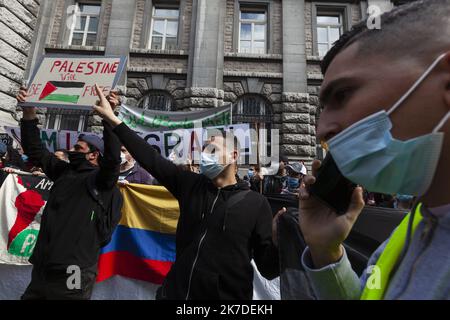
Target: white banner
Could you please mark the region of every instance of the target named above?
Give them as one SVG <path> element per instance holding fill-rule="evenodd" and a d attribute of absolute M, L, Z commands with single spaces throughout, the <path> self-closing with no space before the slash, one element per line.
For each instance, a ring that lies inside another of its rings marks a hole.
<path fill-rule="evenodd" d="M 132 279 L 120 276 L 115 276 L 107 280 L 95 284 L 91 300 L 154 300 L 159 286 L 151 283 Z M 0 300 L 18 300 L 24 292 L 31 280 L 31 274 L 32 266 L 26 266 L 4 265 L 0 264 Z M 279 278 L 269 281 L 262 277 L 252 262 L 254 268 L 253 295 L 253 300 L 280 300 L 280 282 Z"/>
<path fill-rule="evenodd" d="M 169 158 L 173 151 L 180 151 L 176 158 L 181 158 L 184 154 L 183 150 L 190 150 L 186 153 L 191 155 L 197 151 L 201 151 L 203 143 L 208 139 L 208 133 L 215 129 L 222 131 L 232 131 L 238 139 L 241 149 L 241 155 L 251 155 L 251 140 L 249 124 L 238 124 L 222 127 L 191 129 L 180 129 L 172 131 L 166 131 L 138 133 L 141 137 L 156 148 L 164 158 Z M 81 132 L 71 131 L 60 131 L 49 129 L 41 129 L 41 140 L 50 152 L 54 152 L 59 149 L 63 149 L 70 150 L 77 141 Z M 19 144 L 21 144 L 20 128 L 16 127 L 5 127 L 8 134 Z"/>

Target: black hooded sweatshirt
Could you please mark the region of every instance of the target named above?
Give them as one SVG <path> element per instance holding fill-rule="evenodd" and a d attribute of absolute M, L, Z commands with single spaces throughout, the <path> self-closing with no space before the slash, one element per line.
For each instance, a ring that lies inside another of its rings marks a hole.
<path fill-rule="evenodd" d="M 40 132 L 37 126 L 38 120 L 21 120 L 21 141 L 25 152 L 33 164 L 42 167 L 46 175 L 54 182 L 41 219 L 40 230 L 34 250 L 30 260 L 34 267 L 47 272 L 66 272 L 67 266 L 76 265 L 82 269 L 94 267 L 97 263 L 101 247 L 109 242 L 112 234 L 121 217 L 122 196 L 116 185 L 120 166 L 120 143 L 113 133 L 110 125 L 104 122 L 104 133 L 105 151 L 99 167 L 91 165 L 88 161 L 75 168 L 71 165 L 57 158 L 44 147 L 40 138 Z"/>
<path fill-rule="evenodd" d="M 272 279 L 279 275 L 278 249 L 272 244 L 272 214 L 270 206 L 265 197 L 249 189 L 245 182 L 219 189 L 206 176 L 187 171 L 184 171 L 171 162 L 165 159 L 151 146 L 123 123 L 114 128 L 114 132 L 140 165 L 144 168 L 172 193 L 179 202 L 180 212 L 176 235 L 176 259 L 160 291 L 157 298 L 182 300 L 187 299 L 252 299 L 253 289 L 253 271 L 250 260 L 254 259 L 261 274 L 268 279 Z"/>

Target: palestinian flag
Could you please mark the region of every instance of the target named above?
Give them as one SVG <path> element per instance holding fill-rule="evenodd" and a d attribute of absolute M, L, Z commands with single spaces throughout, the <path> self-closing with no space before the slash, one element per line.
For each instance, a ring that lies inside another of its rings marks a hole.
<path fill-rule="evenodd" d="M 54 101 L 66 103 L 71 103 L 76 104 L 81 96 L 82 90 L 86 84 L 82 82 L 69 82 L 53 81 L 49 81 L 44 88 L 39 98 L 40 101 Z"/>
<path fill-rule="evenodd" d="M 23 175 L 9 174 L 0 189 L 0 263 L 23 265 L 29 264 L 28 260 L 32 253 L 39 233 L 41 217 L 51 189 L 53 182 L 44 177 L 39 177 L 28 175 Z"/>

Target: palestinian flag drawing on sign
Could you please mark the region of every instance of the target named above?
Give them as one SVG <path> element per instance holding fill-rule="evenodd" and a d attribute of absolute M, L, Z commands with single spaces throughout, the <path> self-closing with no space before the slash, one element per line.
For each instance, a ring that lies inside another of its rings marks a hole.
<path fill-rule="evenodd" d="M 32 253 L 39 233 L 41 217 L 53 183 L 46 178 L 27 175 L 23 175 L 9 174 L 0 189 L 0 263 L 23 265 L 29 264 L 28 260 Z"/>
<path fill-rule="evenodd" d="M 49 81 L 45 86 L 39 98 L 40 101 L 53 101 L 67 103 L 71 103 L 76 104 L 81 96 L 85 83 L 81 82 L 69 82 L 53 81 Z"/>

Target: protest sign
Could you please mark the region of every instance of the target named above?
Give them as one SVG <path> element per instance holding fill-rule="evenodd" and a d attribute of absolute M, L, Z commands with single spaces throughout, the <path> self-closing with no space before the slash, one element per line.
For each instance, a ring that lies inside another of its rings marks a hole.
<path fill-rule="evenodd" d="M 251 153 L 252 148 L 249 124 L 239 124 L 235 125 L 192 129 L 178 129 L 173 131 L 155 132 L 150 132 L 138 133 L 146 142 L 154 146 L 156 149 L 163 157 L 168 158 L 175 151 L 177 160 L 185 160 L 188 158 L 197 162 L 198 163 L 204 142 L 209 139 L 214 131 L 227 132 L 232 132 L 238 140 L 240 145 L 240 154 L 243 156 L 252 154 Z"/>
<path fill-rule="evenodd" d="M 83 132 L 69 131 L 65 130 L 61 131 L 50 129 L 41 129 L 40 131 L 41 141 L 46 148 L 51 152 L 54 152 L 59 149 L 63 149 L 70 150 L 74 146 L 78 139 L 78 136 Z M 20 128 L 16 127 L 5 127 L 5 129 L 11 138 L 21 145 L 21 138 Z"/>
<path fill-rule="evenodd" d="M 241 155 L 247 155 L 251 154 L 251 141 L 249 124 L 238 124 L 238 125 L 182 130 L 151 132 L 147 132 L 137 133 L 148 143 L 154 146 L 159 153 L 165 158 L 169 158 L 173 151 L 177 151 L 177 157 L 178 159 L 190 156 L 192 160 L 198 159 L 192 154 L 201 152 L 203 142 L 209 138 L 208 131 L 215 129 L 222 131 L 232 131 L 238 139 L 241 149 Z M 41 129 L 40 134 L 42 143 L 50 152 L 54 152 L 59 149 L 63 149 L 70 150 L 76 143 L 81 132 L 69 131 L 60 131 L 49 129 Z M 20 133 L 20 128 L 16 127 L 5 127 L 7 132 L 19 145 L 21 144 Z M 185 152 L 182 150 L 189 150 Z"/>
<path fill-rule="evenodd" d="M 27 102 L 18 104 L 21 106 L 30 106 L 52 108 L 59 108 L 82 109 L 90 110 L 98 99 L 95 89 L 95 84 L 99 85 L 103 92 L 107 93 L 115 87 L 125 66 L 126 58 L 122 57 L 70 56 L 45 56 L 37 67 L 28 84 L 28 95 Z"/>
<path fill-rule="evenodd" d="M 231 124 L 231 105 L 215 108 L 210 108 L 202 111 L 176 112 L 168 112 L 153 110 L 145 110 L 138 108 L 122 105 L 119 112 L 119 118 L 133 130 L 141 132 L 162 131 L 180 129 L 187 129 L 211 127 L 225 126 Z"/>
<path fill-rule="evenodd" d="M 29 175 L 23 175 L 9 174 L 0 189 L 0 219 L 1 223 L 0 234 L 0 263 L 16 264 L 23 265 L 29 264 L 28 260 L 32 253 L 38 236 L 40 225 L 41 217 L 53 183 L 48 178 Z"/>

